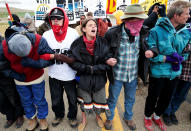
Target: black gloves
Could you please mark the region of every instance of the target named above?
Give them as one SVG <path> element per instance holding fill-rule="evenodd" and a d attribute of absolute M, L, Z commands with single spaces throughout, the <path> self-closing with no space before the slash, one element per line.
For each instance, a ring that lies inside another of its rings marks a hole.
<path fill-rule="evenodd" d="M 74 59 L 67 56 L 63 54 L 54 54 L 54 59 L 61 62 L 65 62 L 69 64 L 74 62 Z"/>

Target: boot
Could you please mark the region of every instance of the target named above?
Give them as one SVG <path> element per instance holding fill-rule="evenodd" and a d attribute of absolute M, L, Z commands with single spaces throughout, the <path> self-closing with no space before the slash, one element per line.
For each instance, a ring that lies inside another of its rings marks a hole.
<path fill-rule="evenodd" d="M 46 119 L 40 119 L 40 131 L 48 131 L 48 123 Z"/>
<path fill-rule="evenodd" d="M 14 122 L 14 120 L 7 120 L 4 126 L 4 128 L 9 128 Z"/>
<path fill-rule="evenodd" d="M 127 120 L 124 118 L 125 123 L 126 123 L 130 130 L 136 130 L 136 125 L 133 120 Z"/>
<path fill-rule="evenodd" d="M 112 128 L 112 120 L 106 120 L 106 122 L 104 124 L 106 130 L 111 130 Z"/>
<path fill-rule="evenodd" d="M 24 117 L 22 116 L 20 117 L 18 117 L 16 121 L 16 128 L 19 128 L 23 125 L 24 121 Z"/>
<path fill-rule="evenodd" d="M 52 123 L 52 126 L 55 127 L 61 123 L 63 119 L 64 118 L 55 117 Z"/>
<path fill-rule="evenodd" d="M 33 131 L 37 128 L 38 128 L 39 125 L 36 117 L 32 118 L 34 119 L 28 119 L 28 129 L 27 127 L 26 131 Z"/>

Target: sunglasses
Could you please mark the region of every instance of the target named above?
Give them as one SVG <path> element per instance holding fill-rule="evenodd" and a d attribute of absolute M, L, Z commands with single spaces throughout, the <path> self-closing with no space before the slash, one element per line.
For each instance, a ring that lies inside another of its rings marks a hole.
<path fill-rule="evenodd" d="M 49 19 L 54 20 L 56 20 L 54 19 L 60 20 L 64 18 L 60 16 L 53 16 Z"/>

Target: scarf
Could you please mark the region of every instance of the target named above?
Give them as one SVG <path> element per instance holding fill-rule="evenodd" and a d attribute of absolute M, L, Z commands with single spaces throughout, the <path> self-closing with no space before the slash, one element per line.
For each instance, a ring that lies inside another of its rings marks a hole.
<path fill-rule="evenodd" d="M 83 42 L 84 41 L 86 45 L 86 49 L 90 55 L 94 55 L 93 51 L 94 53 L 94 47 L 96 39 L 96 36 L 93 40 L 89 41 L 88 40 L 84 34 L 83 38 Z"/>
<path fill-rule="evenodd" d="M 135 41 L 135 36 L 133 36 L 130 34 L 130 30 L 129 29 L 124 27 L 125 31 L 129 37 L 129 42 L 132 43 Z"/>
<path fill-rule="evenodd" d="M 61 9 L 63 11 L 64 15 L 64 19 L 63 26 L 53 25 L 52 24 L 50 19 L 49 17 L 50 24 L 54 34 L 56 40 L 60 43 L 64 40 L 67 33 L 68 25 L 69 21 L 67 16 L 65 12 L 62 8 L 56 7 L 57 8 Z M 56 8 L 51 9 L 53 10 Z M 51 13 L 50 11 L 49 16 Z"/>
<path fill-rule="evenodd" d="M 128 28 L 130 30 L 130 34 L 133 36 L 138 36 L 142 27 L 144 20 L 138 20 L 140 21 L 136 21 L 128 22 L 130 21 L 125 22 L 125 28 Z"/>

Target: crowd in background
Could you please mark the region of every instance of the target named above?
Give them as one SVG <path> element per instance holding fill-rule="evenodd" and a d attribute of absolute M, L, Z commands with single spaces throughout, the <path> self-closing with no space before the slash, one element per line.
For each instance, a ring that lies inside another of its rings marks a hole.
<path fill-rule="evenodd" d="M 170 5 L 166 14 L 166 6 L 158 3 L 151 6 L 147 15 L 139 4 L 128 5 L 124 11 L 120 18 L 120 22 L 116 19 L 117 26 L 113 26 L 109 18 L 94 18 L 92 12 L 80 16 L 79 24 L 74 28 L 70 27 L 68 18 L 64 9 L 57 7 L 53 8 L 45 16 L 44 23 L 38 27 L 35 27 L 34 20 L 27 12 L 22 23 L 16 14 L 12 14 L 13 22 L 8 18 L 9 27 L 5 31 L 5 38 L 0 37 L 0 112 L 6 115 L 7 121 L 3 128 L 9 128 L 16 120 L 16 128 L 20 128 L 23 124 L 25 115 L 28 120 L 27 131 L 33 131 L 40 125 L 40 131 L 48 131 L 49 124 L 46 119 L 48 112 L 48 104 L 45 97 L 45 87 L 44 68 L 48 67 L 48 75 L 52 109 L 55 115 L 52 121 L 52 126 L 55 127 L 60 124 L 65 116 L 65 103 L 63 99 L 64 91 L 66 92 L 69 107 L 67 115 L 68 120 L 71 127 L 81 131 L 85 129 L 88 123 L 88 115 L 93 112 L 96 114 L 96 122 L 99 127 L 104 127 L 108 130 L 112 129 L 113 120 L 115 113 L 116 104 L 122 88 L 124 88 L 124 104 L 125 110 L 122 118 L 130 130 L 137 130 L 136 123 L 133 119 L 133 106 L 135 102 L 136 89 L 138 85 L 138 76 L 146 86 L 148 83 L 148 95 L 146 99 L 143 119 L 145 128 L 149 131 L 153 131 L 153 122 L 163 131 L 167 130 L 166 126 L 177 125 L 178 121 L 175 114 L 181 105 L 185 100 L 191 85 L 191 58 L 190 54 L 191 50 L 191 21 L 190 17 L 191 13 L 191 3 L 184 1 L 176 1 Z M 106 100 L 105 87 L 108 78 L 109 82 L 109 96 Z M 82 113 L 80 122 L 77 121 L 78 103 Z M 105 122 L 101 118 L 100 113 L 105 113 L 107 118 Z"/>

